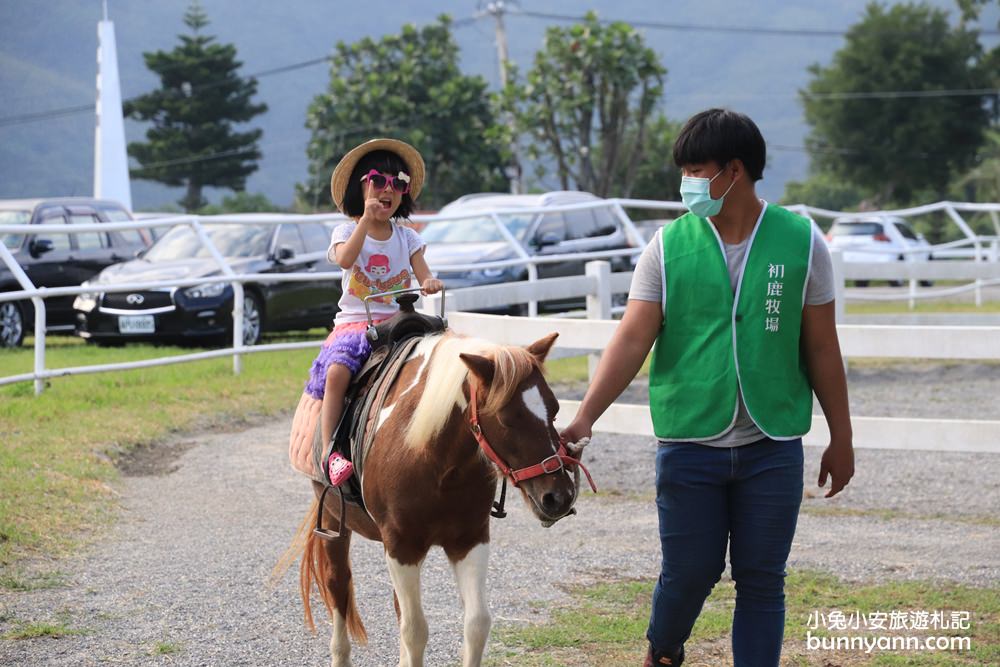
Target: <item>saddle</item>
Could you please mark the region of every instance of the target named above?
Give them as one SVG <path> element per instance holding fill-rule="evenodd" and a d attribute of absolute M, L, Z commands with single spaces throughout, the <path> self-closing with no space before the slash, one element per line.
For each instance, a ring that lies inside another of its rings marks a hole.
<path fill-rule="evenodd" d="M 342 509 L 345 502 L 350 502 L 366 510 L 361 490 L 365 460 L 374 438 L 376 424 L 386 398 L 410 353 L 423 337 L 445 331 L 447 324 L 443 317 L 424 315 L 415 311 L 413 305 L 417 298 L 417 294 L 405 294 L 395 298 L 401 310 L 392 317 L 377 325 L 370 325 L 366 334 L 371 344 L 372 352 L 367 361 L 352 379 L 345 397 L 345 407 L 331 443 L 323 448 L 320 464 L 325 487 L 320 503 L 330 489 L 334 488 L 340 493 Z M 326 462 L 334 449 L 353 462 L 354 473 L 346 482 L 336 487 L 331 486 Z M 317 533 L 330 539 L 337 536 L 320 528 L 318 518 Z"/>

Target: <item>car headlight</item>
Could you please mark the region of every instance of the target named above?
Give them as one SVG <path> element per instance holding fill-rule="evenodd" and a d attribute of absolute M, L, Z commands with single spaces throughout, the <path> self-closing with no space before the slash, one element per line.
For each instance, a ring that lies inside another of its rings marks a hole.
<path fill-rule="evenodd" d="M 73 309 L 85 312 L 92 312 L 97 306 L 97 295 L 92 293 L 84 293 L 77 295 L 73 303 Z"/>
<path fill-rule="evenodd" d="M 490 268 L 475 272 L 486 278 L 498 278 L 504 275 L 508 270 L 506 267 L 502 267 L 498 268 Z"/>
<path fill-rule="evenodd" d="M 192 299 L 201 299 L 218 297 L 222 294 L 226 287 L 227 283 L 223 282 L 215 282 L 191 287 L 184 290 L 185 296 Z"/>

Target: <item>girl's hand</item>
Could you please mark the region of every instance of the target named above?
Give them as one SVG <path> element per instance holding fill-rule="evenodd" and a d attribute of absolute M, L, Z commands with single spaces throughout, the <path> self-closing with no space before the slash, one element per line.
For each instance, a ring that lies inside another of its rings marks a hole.
<path fill-rule="evenodd" d="M 396 208 L 387 209 L 383 206 L 379 198 L 380 194 L 370 183 L 366 183 L 364 192 L 365 194 L 365 202 L 364 211 L 359 222 L 367 223 L 382 222 L 387 222 Z"/>
<path fill-rule="evenodd" d="M 422 283 L 421 288 L 422 294 L 428 295 L 437 293 L 443 289 L 443 284 L 440 280 L 433 278 L 428 278 Z"/>

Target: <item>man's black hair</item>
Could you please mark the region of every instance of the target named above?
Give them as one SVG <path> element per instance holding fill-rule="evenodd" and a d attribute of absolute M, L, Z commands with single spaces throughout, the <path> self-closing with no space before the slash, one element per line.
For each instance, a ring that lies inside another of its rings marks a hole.
<path fill-rule="evenodd" d="M 396 153 L 385 150 L 374 150 L 361 157 L 355 166 L 346 186 L 343 202 L 343 211 L 350 217 L 360 217 L 364 212 L 364 202 L 363 185 L 360 179 L 372 169 L 385 173 L 395 175 L 401 171 L 410 174 L 406 164 Z M 400 204 L 394 213 L 392 219 L 408 218 L 414 207 L 414 203 L 409 193 L 403 195 Z"/>
<path fill-rule="evenodd" d="M 688 120 L 677 137 L 673 149 L 673 160 L 678 167 L 713 162 L 724 168 L 733 158 L 741 160 L 753 182 L 761 180 L 766 160 L 766 149 L 765 142 L 756 124 L 746 115 L 729 110 L 714 108 L 696 114 Z"/>

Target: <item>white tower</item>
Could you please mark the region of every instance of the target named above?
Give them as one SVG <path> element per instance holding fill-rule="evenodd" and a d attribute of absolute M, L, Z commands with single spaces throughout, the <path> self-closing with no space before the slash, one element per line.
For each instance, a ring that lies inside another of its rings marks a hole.
<path fill-rule="evenodd" d="M 116 50 L 114 24 L 108 19 L 107 0 L 103 1 L 103 20 L 98 23 L 96 128 L 95 135 L 94 197 L 118 201 L 131 211 L 132 206 L 119 77 Z"/>

